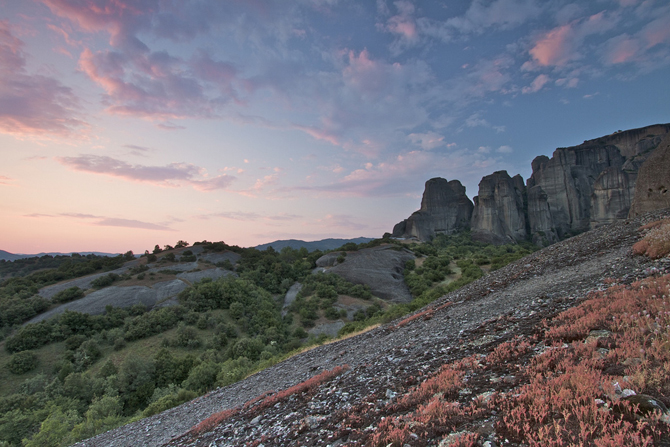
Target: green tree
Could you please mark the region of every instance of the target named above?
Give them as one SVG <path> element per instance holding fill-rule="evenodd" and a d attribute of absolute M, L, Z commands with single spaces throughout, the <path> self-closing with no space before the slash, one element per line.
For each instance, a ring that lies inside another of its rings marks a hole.
<path fill-rule="evenodd" d="M 145 407 L 149 399 L 153 394 L 155 386 L 154 380 L 155 366 L 154 362 L 150 359 L 146 359 L 135 355 L 129 355 L 122 364 L 118 374 L 119 386 L 124 407 L 124 413 L 128 415 L 132 414 L 137 410 Z"/>
<path fill-rule="evenodd" d="M 30 439 L 23 442 L 24 447 L 57 447 L 61 446 L 63 442 L 69 434 L 72 429 L 81 419 L 75 410 L 68 410 L 64 411 L 60 408 L 56 407 L 49 412 L 49 416 L 41 423 L 40 430 Z"/>
<path fill-rule="evenodd" d="M 9 371 L 14 374 L 20 375 L 30 371 L 36 368 L 38 364 L 38 357 L 34 352 L 30 351 L 23 351 L 12 355 L 9 361 L 6 366 Z"/>

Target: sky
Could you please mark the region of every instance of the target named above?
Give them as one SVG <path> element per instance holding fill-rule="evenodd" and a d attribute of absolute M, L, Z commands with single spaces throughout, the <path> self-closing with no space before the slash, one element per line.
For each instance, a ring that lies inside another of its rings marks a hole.
<path fill-rule="evenodd" d="M 331 237 L 379 237 L 419 208 L 425 181 L 433 177 L 461 180 L 472 199 L 482 177 L 500 169 L 529 178 L 532 158 L 621 130 L 670 121 L 670 3 L 666 0 L 597 0 L 573 2 L 560 0 L 398 0 L 0 0 L 0 249 L 15 253 L 94 251 L 141 253 L 158 245 L 207 240 L 247 246 L 283 239 L 316 240 Z"/>

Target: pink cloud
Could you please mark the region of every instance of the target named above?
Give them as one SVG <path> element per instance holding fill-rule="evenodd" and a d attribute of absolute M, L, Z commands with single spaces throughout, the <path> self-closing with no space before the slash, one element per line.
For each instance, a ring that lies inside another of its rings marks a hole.
<path fill-rule="evenodd" d="M 609 65 L 629 63 L 636 63 L 643 71 L 650 65 L 662 65 L 669 62 L 667 54 L 668 46 L 670 46 L 670 28 L 668 24 L 670 20 L 670 7 L 655 9 L 654 14 L 657 18 L 647 24 L 639 31 L 632 35 L 625 33 L 609 39 L 603 46 L 603 61 Z"/>
<path fill-rule="evenodd" d="M 24 217 L 39 218 L 68 218 L 89 221 L 91 221 L 89 225 L 98 226 L 121 227 L 126 228 L 165 231 L 175 231 L 175 230 L 166 226 L 132 219 L 109 217 L 80 213 L 61 213 L 56 215 L 33 213 Z"/>
<path fill-rule="evenodd" d="M 7 22 L 0 21 L 0 132 L 18 136 L 37 135 L 44 136 L 49 135 L 72 136 L 73 132 L 88 127 L 79 117 L 80 103 L 72 90 L 53 78 L 41 75 L 30 75 L 25 68 L 26 62 L 23 52 L 23 42 L 14 36 Z"/>
<path fill-rule="evenodd" d="M 14 179 L 11 178 L 6 176 L 0 175 L 0 185 L 10 185 L 11 183 Z"/>
<path fill-rule="evenodd" d="M 159 186 L 175 187 L 181 184 L 187 184 L 200 191 L 212 191 L 227 188 L 236 178 L 225 174 L 209 179 L 201 179 L 203 169 L 193 165 L 184 163 L 173 163 L 166 166 L 154 166 L 132 165 L 124 161 L 105 156 L 92 155 L 88 154 L 75 157 L 58 157 L 57 160 L 62 164 L 76 171 L 105 175 L 120 178 L 131 181 L 144 182 Z"/>
<path fill-rule="evenodd" d="M 93 53 L 86 48 L 80 56 L 80 69 L 107 92 L 106 100 L 109 104 L 108 112 L 114 114 L 139 116 L 148 118 L 171 119 L 193 116 L 198 117 L 210 117 L 215 114 L 214 106 L 204 94 L 202 85 L 198 79 L 183 74 L 183 65 L 181 61 L 162 52 L 137 54 L 132 56 L 112 51 Z"/>
<path fill-rule="evenodd" d="M 136 0 L 132 1 L 124 0 L 40 0 L 50 8 L 53 13 L 77 23 L 83 29 L 90 32 L 108 31 L 111 36 L 111 44 L 115 46 L 129 45 L 138 46 L 139 42 L 131 35 L 137 30 L 148 26 L 146 17 L 159 11 L 159 0 Z"/>
<path fill-rule="evenodd" d="M 522 69 L 532 69 L 536 66 L 545 67 L 551 66 L 562 67 L 573 61 L 581 59 L 585 39 L 589 36 L 596 34 L 602 34 L 615 28 L 621 20 L 621 16 L 618 12 L 608 13 L 603 11 L 583 19 L 579 19 L 555 28 L 541 35 L 535 42 L 529 53 L 533 59 L 533 63 L 526 62 Z"/>
<path fill-rule="evenodd" d="M 554 29 L 546 33 L 543 37 L 538 40 L 533 48 L 529 52 L 538 64 L 542 66 L 557 65 L 563 65 L 573 57 L 573 32 L 572 25 L 568 24 Z"/>

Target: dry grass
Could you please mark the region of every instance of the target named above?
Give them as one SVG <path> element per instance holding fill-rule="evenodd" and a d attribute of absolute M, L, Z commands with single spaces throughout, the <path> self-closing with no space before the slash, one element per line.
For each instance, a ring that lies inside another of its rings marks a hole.
<path fill-rule="evenodd" d="M 670 254 L 670 219 L 665 220 L 657 221 L 640 227 L 640 230 L 647 232 L 642 240 L 633 245 L 633 253 L 640 255 L 646 255 L 653 259 L 657 259 Z"/>

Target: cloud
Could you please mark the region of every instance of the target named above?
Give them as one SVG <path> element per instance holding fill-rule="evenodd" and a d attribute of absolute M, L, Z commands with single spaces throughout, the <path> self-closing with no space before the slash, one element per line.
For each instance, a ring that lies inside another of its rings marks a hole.
<path fill-rule="evenodd" d="M 523 87 L 522 92 L 524 94 L 535 93 L 542 89 L 546 83 L 550 80 L 548 76 L 544 74 L 540 74 L 533 80 L 530 86 Z"/>
<path fill-rule="evenodd" d="M 482 118 L 480 113 L 475 113 L 471 115 L 465 120 L 465 125 L 470 128 L 477 127 L 490 127 L 490 124 L 486 119 Z"/>
<path fill-rule="evenodd" d="M 464 34 L 474 33 L 481 34 L 488 28 L 492 28 L 504 30 L 510 29 L 516 27 L 537 16 L 541 13 L 541 9 L 534 0 L 497 0 L 492 2 L 481 0 L 474 0 L 464 15 L 459 17 L 450 18 L 445 22 L 446 27 L 450 28 Z"/>
<path fill-rule="evenodd" d="M 670 45 L 670 28 L 668 24 L 670 20 L 670 7 L 654 9 L 655 19 L 646 24 L 637 32 L 633 34 L 624 33 L 609 39 L 602 45 L 602 61 L 609 66 L 624 64 L 637 64 L 641 71 L 646 71 L 651 68 L 670 64 L 670 55 L 668 49 Z"/>
<path fill-rule="evenodd" d="M 531 70 L 543 67 L 564 67 L 571 63 L 584 58 L 588 48 L 584 48 L 585 41 L 590 35 L 602 34 L 616 28 L 621 20 L 621 15 L 617 12 L 607 13 L 605 10 L 585 18 L 577 19 L 552 29 L 538 36 L 528 52 L 532 59 L 523 65 L 521 69 Z"/>
<path fill-rule="evenodd" d="M 6 176 L 0 175 L 0 185 L 11 185 L 11 183 L 14 179 L 11 178 Z"/>
<path fill-rule="evenodd" d="M 98 226 L 119 227 L 137 229 L 164 231 L 177 231 L 167 226 L 131 219 L 120 218 L 100 216 L 82 213 L 62 213 L 54 215 L 37 213 L 33 213 L 25 216 L 26 217 L 37 218 L 69 218 L 88 221 L 92 221 L 89 225 Z"/>
<path fill-rule="evenodd" d="M 493 1 L 479 0 L 474 0 L 463 15 L 452 17 L 445 20 L 438 20 L 431 17 L 418 17 L 416 21 L 419 35 L 449 43 L 458 38 L 462 38 L 472 34 L 480 35 L 491 29 L 498 30 L 509 30 L 517 27 L 537 17 L 542 13 L 542 9 L 535 0 L 497 0 Z"/>
<path fill-rule="evenodd" d="M 163 231 L 176 231 L 172 229 L 164 226 L 140 221 L 131 219 L 113 218 L 104 218 L 92 224 L 98 226 L 106 226 L 119 227 L 139 229 L 156 230 Z"/>
<path fill-rule="evenodd" d="M 422 185 L 427 178 L 438 176 L 454 179 L 477 178 L 488 175 L 492 165 L 503 166 L 502 157 L 464 149 L 453 150 L 446 154 L 435 151 L 416 150 L 402 153 L 379 163 L 368 163 L 337 180 L 327 184 L 278 188 L 273 194 L 290 196 L 296 193 L 311 193 L 318 197 L 392 197 L 405 196 L 415 193 L 417 185 Z"/>
<path fill-rule="evenodd" d="M 86 128 L 87 124 L 80 118 L 80 103 L 73 91 L 52 77 L 27 73 L 26 60 L 23 51 L 23 42 L 12 34 L 9 23 L 0 20 L 0 132 L 17 136 L 49 136 L 72 137 L 75 132 Z"/>
<path fill-rule="evenodd" d="M 199 191 L 212 191 L 220 189 L 226 189 L 236 178 L 225 174 L 212 178 L 201 178 L 204 170 L 192 164 L 180 163 L 172 163 L 166 166 L 154 166 L 132 165 L 124 161 L 105 156 L 87 154 L 74 157 L 56 157 L 58 162 L 76 171 L 106 175 L 132 181 L 149 183 L 154 185 L 174 187 L 184 184 L 190 185 Z"/>
<path fill-rule="evenodd" d="M 219 218 L 228 220 L 245 221 L 256 221 L 261 220 L 275 222 L 288 222 L 303 218 L 302 216 L 293 214 L 283 213 L 272 215 L 265 215 L 254 212 L 238 212 L 230 211 L 228 212 L 222 212 L 198 215 L 196 218 L 204 220 L 208 220 L 214 218 Z"/>
<path fill-rule="evenodd" d="M 509 154 L 513 152 L 513 148 L 507 145 L 501 145 L 496 151 L 496 152 L 505 154 Z"/>
<path fill-rule="evenodd" d="M 444 141 L 445 137 L 435 132 L 430 131 L 425 133 L 412 133 L 408 135 L 408 139 L 421 147 L 425 150 L 430 150 L 447 145 Z"/>
<path fill-rule="evenodd" d="M 152 152 L 155 150 L 150 148 L 131 144 L 127 144 L 127 145 L 122 146 L 129 149 L 131 149 L 130 154 L 132 155 L 146 157 L 146 153 L 148 152 Z"/>

